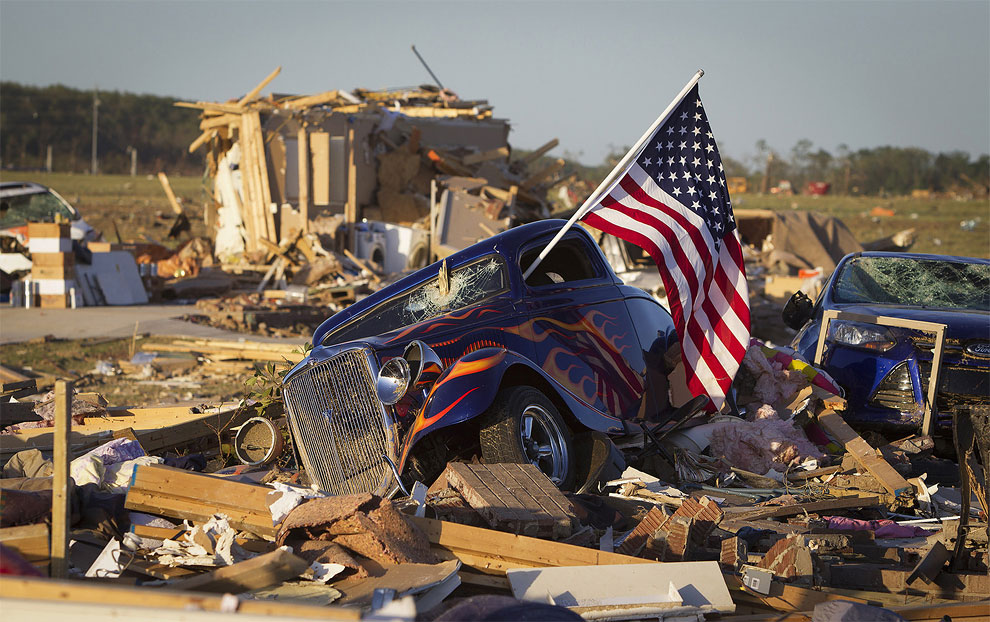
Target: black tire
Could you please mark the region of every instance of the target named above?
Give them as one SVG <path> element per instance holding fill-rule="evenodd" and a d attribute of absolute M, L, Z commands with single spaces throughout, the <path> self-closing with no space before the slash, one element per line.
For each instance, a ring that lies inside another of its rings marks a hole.
<path fill-rule="evenodd" d="M 553 402 L 539 390 L 531 386 L 514 386 L 501 390 L 482 418 L 479 434 L 482 457 L 486 463 L 533 463 L 560 488 L 569 491 L 573 486 L 575 467 L 571 434 Z"/>

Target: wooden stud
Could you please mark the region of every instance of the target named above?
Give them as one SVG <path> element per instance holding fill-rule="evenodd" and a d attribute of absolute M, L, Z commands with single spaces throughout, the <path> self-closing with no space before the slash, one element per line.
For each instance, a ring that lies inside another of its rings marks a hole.
<path fill-rule="evenodd" d="M 355 139 L 355 131 L 352 126 L 348 131 L 347 147 L 348 151 L 347 200 L 345 207 L 345 221 L 349 229 L 357 220 L 358 211 L 357 200 L 357 185 L 356 154 L 358 146 Z"/>
<path fill-rule="evenodd" d="M 297 142 L 298 150 L 297 164 L 298 170 L 298 208 L 302 222 L 302 233 L 307 233 L 309 229 L 309 212 L 310 158 L 309 160 L 310 153 L 307 129 L 304 127 L 299 129 Z"/>
<path fill-rule="evenodd" d="M 514 161 L 512 166 L 527 166 L 541 157 L 554 148 L 559 144 L 559 140 L 554 138 L 532 152 Z"/>
<path fill-rule="evenodd" d="M 53 430 L 54 438 L 53 457 L 54 465 L 52 487 L 52 519 L 51 572 L 52 578 L 66 578 L 68 574 L 69 556 L 69 522 L 71 517 L 69 505 L 70 465 L 72 453 L 69 441 L 71 428 L 71 416 L 73 383 L 59 379 L 55 384 L 55 424 Z"/>
<path fill-rule="evenodd" d="M 171 187 L 167 176 L 165 172 L 158 172 L 158 178 L 168 199 L 170 206 L 176 215 L 181 215 L 183 211 Z"/>
<path fill-rule="evenodd" d="M 264 79 L 256 86 L 239 100 L 237 106 L 242 107 L 255 99 L 258 95 L 274 78 L 278 76 L 281 70 L 281 66 L 278 66 Z"/>
<path fill-rule="evenodd" d="M 914 489 L 889 463 L 836 413 L 832 409 L 827 409 L 818 415 L 818 421 L 822 428 L 834 438 L 855 458 L 856 462 L 877 479 L 888 492 L 895 497 L 911 494 Z"/>

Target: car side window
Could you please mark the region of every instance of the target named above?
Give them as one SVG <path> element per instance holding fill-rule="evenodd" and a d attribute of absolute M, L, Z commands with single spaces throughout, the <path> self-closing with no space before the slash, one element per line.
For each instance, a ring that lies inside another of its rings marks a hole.
<path fill-rule="evenodd" d="M 561 240 L 541 262 L 537 268 L 526 281 L 528 286 L 537 287 L 600 278 L 604 276 L 600 266 L 594 260 L 594 253 L 598 253 L 597 249 L 591 249 L 581 238 L 572 237 Z M 521 268 L 524 272 L 542 251 L 545 246 L 539 245 L 524 252 L 520 261 Z"/>

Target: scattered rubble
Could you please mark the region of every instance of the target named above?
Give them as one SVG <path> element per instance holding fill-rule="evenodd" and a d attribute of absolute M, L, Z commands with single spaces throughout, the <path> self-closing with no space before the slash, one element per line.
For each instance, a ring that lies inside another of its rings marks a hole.
<path fill-rule="evenodd" d="M 884 456 L 907 451 L 917 460 L 932 453 L 933 445 L 918 437 L 875 449 L 840 419 L 843 399 L 828 390 L 829 378 L 772 348 L 756 343 L 747 356 L 742 418 L 722 415 L 709 422 L 706 415 L 662 441 L 659 454 L 646 452 L 643 436 L 624 452 L 630 464 L 618 479 L 599 479 L 584 494 L 561 492 L 534 465 L 451 463 L 429 489 L 419 482 L 411 495 L 390 500 L 364 493 L 330 497 L 308 484 L 293 462 L 228 468 L 202 474 L 206 461 L 184 451 L 229 442 L 249 413 L 242 408 L 121 408 L 77 394 L 65 405 L 63 385 L 35 406 L 42 421 L 55 420 L 55 427 L 8 429 L 0 442 L 6 464 L 0 483 L 4 577 L 0 579 L 5 610 L 17 610 L 13 598 L 52 604 L 50 587 L 60 590 L 60 601 L 72 606 L 97 602 L 109 611 L 137 607 L 170 608 L 181 602 L 206 610 L 221 606 L 199 593 L 225 594 L 224 610 L 305 617 L 314 608 L 334 619 L 360 619 L 400 609 L 393 619 L 452 616 L 464 607 L 495 606 L 477 594 L 500 595 L 499 607 L 525 600 L 564 620 L 564 609 L 588 619 L 660 618 L 725 619 L 756 613 L 821 616 L 840 606 L 864 607 L 857 616 L 898 615 L 908 620 L 980 619 L 990 600 L 984 497 L 967 509 L 969 521 L 961 521 L 957 490 L 903 478 Z M 53 514 L 52 475 L 71 454 L 68 515 Z M 711 466 L 710 476 L 681 479 L 667 460 L 673 448 Z M 68 521 L 67 574 L 61 580 L 37 578 L 56 567 L 58 519 Z M 224 358 L 219 343 L 188 341 L 172 347 Z M 228 346 L 229 357 L 263 355 L 263 344 Z M 72 413 L 67 455 L 56 448 Z"/>

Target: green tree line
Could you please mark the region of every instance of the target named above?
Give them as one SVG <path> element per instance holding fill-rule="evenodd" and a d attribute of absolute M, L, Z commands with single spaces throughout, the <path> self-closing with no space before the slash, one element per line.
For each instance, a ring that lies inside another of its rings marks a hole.
<path fill-rule="evenodd" d="M 59 85 L 39 87 L 5 81 L 0 83 L 0 160 L 4 169 L 40 170 L 45 168 L 49 146 L 52 154 L 52 171 L 57 172 L 89 172 L 91 164 L 94 92 L 75 89 Z M 111 91 L 101 91 L 96 94 L 99 102 L 98 113 L 97 153 L 99 172 L 124 174 L 131 170 L 131 148 L 137 151 L 137 173 L 144 174 L 165 171 L 177 174 L 201 174 L 203 170 L 203 153 L 188 154 L 188 145 L 199 135 L 197 111 L 173 107 L 176 98 Z"/>

